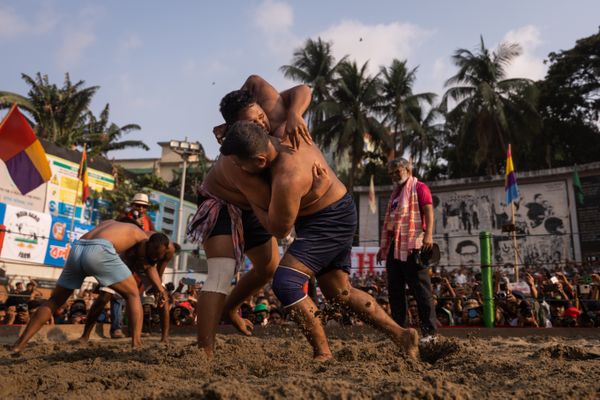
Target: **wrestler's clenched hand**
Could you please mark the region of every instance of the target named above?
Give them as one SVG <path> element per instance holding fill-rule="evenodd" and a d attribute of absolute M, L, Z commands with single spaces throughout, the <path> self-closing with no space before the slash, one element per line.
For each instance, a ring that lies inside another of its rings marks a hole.
<path fill-rule="evenodd" d="M 167 295 L 165 290 L 162 290 L 155 295 L 157 308 L 158 307 L 161 307 L 166 304 L 167 300 Z"/>

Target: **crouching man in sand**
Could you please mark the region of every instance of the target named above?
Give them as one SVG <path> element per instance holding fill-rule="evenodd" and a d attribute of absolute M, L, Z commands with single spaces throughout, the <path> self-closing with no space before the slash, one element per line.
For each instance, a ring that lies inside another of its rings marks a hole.
<path fill-rule="evenodd" d="M 332 356 L 316 306 L 307 293 L 308 281 L 314 274 L 325 297 L 330 301 L 355 312 L 366 322 L 385 333 L 411 357 L 416 358 L 418 354 L 418 333 L 413 329 L 403 329 L 384 311 L 370 295 L 351 286 L 349 278 L 353 237 L 356 231 L 357 217 L 354 202 L 344 185 L 327 165 L 326 171 L 330 178 L 330 188 L 309 206 L 301 208 L 302 199 L 313 189 L 313 164 L 328 165 L 318 147 L 311 145 L 304 145 L 294 150 L 288 139 L 280 139 L 270 136 L 258 125 L 247 121 L 238 121 L 229 128 L 220 150 L 223 155 L 230 156 L 235 164 L 248 174 L 263 174 L 270 171 L 271 183 L 271 199 L 266 210 L 263 205 L 253 203 L 251 193 L 246 196 L 256 216 L 263 226 L 276 237 L 283 238 L 295 227 L 297 238 L 287 250 L 273 278 L 272 289 L 284 306 L 290 310 L 295 320 L 303 329 L 313 349 L 314 358 L 320 361 L 329 360 Z"/>
<path fill-rule="evenodd" d="M 135 246 L 120 257 L 132 272 L 136 282 L 139 282 L 138 287 L 140 296 L 150 292 L 155 293 L 164 290 L 162 283 L 162 277 L 167 265 L 173 258 L 176 252 L 180 251 L 180 247 L 177 243 L 170 241 L 165 257 L 159 260 L 156 266 L 150 266 L 147 270 L 137 256 Z M 82 343 L 88 342 L 91 334 L 96 324 L 98 318 L 107 305 L 112 299 L 116 292 L 112 289 L 108 287 L 101 287 L 99 296 L 94 302 L 87 315 L 84 331 L 79 341 Z M 170 306 L 168 296 L 164 296 L 162 304 L 157 304 L 160 313 L 161 329 L 161 342 L 168 342 L 170 329 L 170 315 L 169 317 Z M 160 279 L 156 283 L 150 279 L 150 274 L 151 270 L 156 270 Z M 156 232 L 146 232 L 146 236 L 150 237 Z"/>
<path fill-rule="evenodd" d="M 104 286 L 112 288 L 126 300 L 131 332 L 132 347 L 139 347 L 141 343 L 141 333 L 143 314 L 138 288 L 130 270 L 118 254 L 130 251 L 134 253 L 138 263 L 143 265 L 149 276 L 150 280 L 161 287 L 158 296 L 160 305 L 165 302 L 166 293 L 162 286 L 156 268 L 149 268 L 165 257 L 169 244 L 169 238 L 161 233 L 155 233 L 149 238 L 143 230 L 133 224 L 107 221 L 84 235 L 72 248 L 56 286 L 50 298 L 38 309 L 13 347 L 15 353 L 21 352 L 31 338 L 51 317 L 58 308 L 64 305 L 75 289 L 79 289 L 87 276 L 93 276 Z"/>

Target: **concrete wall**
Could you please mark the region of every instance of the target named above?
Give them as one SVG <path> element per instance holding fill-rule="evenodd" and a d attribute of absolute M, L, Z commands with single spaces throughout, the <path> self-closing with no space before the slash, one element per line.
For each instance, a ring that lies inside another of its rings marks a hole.
<path fill-rule="evenodd" d="M 600 253 L 600 249 L 596 248 L 600 242 L 600 204 L 590 204 L 597 200 L 592 193 L 599 185 L 589 185 L 585 211 L 586 220 L 593 219 L 599 223 L 586 224 L 586 252 L 582 253 L 578 214 L 582 207 L 577 205 L 573 185 L 573 167 L 516 173 L 521 198 L 515 210 L 515 221 L 522 234 L 518 236 L 519 256 L 516 263 L 539 264 L 555 263 L 569 259 L 580 262 Z M 495 238 L 492 249 L 495 262 L 499 264 L 510 264 L 515 262 L 511 237 L 501 233 L 502 225 L 511 221 L 512 209 L 506 206 L 504 198 L 504 176 L 495 176 L 427 182 L 434 198 L 435 222 L 434 237 L 442 252 L 442 264 L 453 265 L 478 264 L 479 231 L 491 231 Z M 356 187 L 355 191 L 358 198 L 359 240 L 369 246 L 378 243 L 383 217 L 392 188 L 391 186 L 376 187 L 378 209 L 376 214 L 370 213 L 368 205 L 368 187 Z M 600 177 L 600 162 L 578 166 L 578 172 L 583 182 Z M 458 253 L 465 248 L 478 251 L 467 254 Z"/>

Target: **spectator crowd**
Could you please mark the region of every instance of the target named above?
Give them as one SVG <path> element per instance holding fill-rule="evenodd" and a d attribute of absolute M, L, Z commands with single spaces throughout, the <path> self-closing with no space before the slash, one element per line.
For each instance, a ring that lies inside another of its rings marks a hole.
<path fill-rule="evenodd" d="M 493 281 L 496 326 L 519 327 L 600 327 L 600 276 L 598 267 L 568 264 L 559 266 L 527 268 L 520 274 L 524 283 L 518 284 L 511 283 L 514 279 L 511 269 L 494 268 Z M 453 326 L 474 326 L 483 325 L 483 298 L 481 290 L 481 274 L 478 268 L 456 268 L 452 270 L 441 267 L 433 268 L 431 277 L 438 327 Z M 24 325 L 43 301 L 42 294 L 32 278 L 29 282 L 9 282 L 9 295 L 5 302 L 0 304 L 0 325 Z M 172 327 L 194 325 L 196 321 L 196 302 L 203 283 L 183 277 L 176 288 L 171 282 L 166 285 L 171 301 L 170 316 Z M 291 321 L 268 284 L 261 290 L 242 304 L 240 311 L 243 317 L 260 326 L 285 324 Z M 98 294 L 97 289 L 82 289 L 52 316 L 51 324 L 84 324 L 87 313 Z M 385 271 L 351 275 L 351 281 L 354 286 L 371 294 L 386 311 L 390 312 L 386 283 L 387 279 Z M 342 310 L 325 302 L 317 288 L 311 294 L 320 309 L 325 324 L 351 325 L 360 324 L 359 320 L 347 310 Z M 151 332 L 160 330 L 160 316 L 153 295 L 144 295 L 142 299 L 144 314 L 144 332 Z M 408 304 L 409 326 L 419 327 L 416 299 L 409 295 Z M 123 303 L 109 303 L 98 318 L 98 323 L 111 323 L 110 305 Z"/>

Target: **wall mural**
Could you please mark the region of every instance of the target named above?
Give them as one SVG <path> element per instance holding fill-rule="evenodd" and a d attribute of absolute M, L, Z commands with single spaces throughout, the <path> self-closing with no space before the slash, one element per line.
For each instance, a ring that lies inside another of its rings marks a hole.
<path fill-rule="evenodd" d="M 492 256 L 495 265 L 513 265 L 515 261 L 511 234 L 502 233 L 502 226 L 511 223 L 511 208 L 505 204 L 505 193 L 502 187 L 448 192 L 438 192 L 432 188 L 435 219 L 434 239 L 440 247 L 442 258 L 440 265 L 453 266 L 480 265 L 479 246 L 479 231 L 488 231 L 492 233 Z M 519 264 L 532 265 L 540 265 L 557 264 L 566 259 L 573 259 L 573 248 L 566 181 L 528 184 L 519 185 L 520 199 L 515 205 L 515 224 L 517 231 L 517 244 L 520 254 Z"/>

